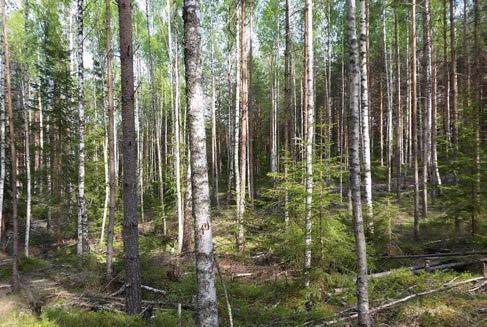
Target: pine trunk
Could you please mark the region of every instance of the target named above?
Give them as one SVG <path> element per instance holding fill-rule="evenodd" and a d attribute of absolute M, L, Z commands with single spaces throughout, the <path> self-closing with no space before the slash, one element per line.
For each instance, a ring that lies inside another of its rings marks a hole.
<path fill-rule="evenodd" d="M 121 78 L 122 98 L 122 117 L 123 139 L 123 175 L 124 179 L 123 186 L 124 217 L 123 228 L 124 252 L 126 283 L 126 291 L 125 296 L 126 310 L 128 314 L 138 314 L 141 310 L 141 287 L 139 256 L 139 242 L 137 212 L 137 146 L 135 134 L 134 99 L 134 82 L 133 59 L 132 32 L 132 7 L 131 0 L 119 0 L 118 5 L 119 15 L 120 37 Z"/>
<path fill-rule="evenodd" d="M 116 203 L 117 183 L 115 161 L 116 163 L 115 142 L 116 137 L 115 130 L 115 113 L 113 97 L 113 55 L 112 40 L 111 17 L 111 0 L 105 0 L 106 10 L 105 22 L 106 52 L 106 74 L 108 127 L 107 131 L 108 137 L 108 174 L 109 196 L 108 206 L 109 210 L 108 219 L 107 260 L 106 273 L 108 278 L 110 278 L 113 272 L 112 265 L 114 252 L 113 248 L 116 207 Z"/>
<path fill-rule="evenodd" d="M 420 217 L 419 215 L 420 205 L 419 196 L 420 198 L 419 185 L 418 160 L 418 149 L 417 116 L 417 84 L 416 51 L 416 0 L 412 0 L 411 15 L 410 17 L 411 21 L 411 53 L 412 57 L 411 62 L 411 109 L 412 113 L 411 117 L 412 131 L 412 150 L 414 178 L 414 236 L 415 240 L 419 240 Z"/>

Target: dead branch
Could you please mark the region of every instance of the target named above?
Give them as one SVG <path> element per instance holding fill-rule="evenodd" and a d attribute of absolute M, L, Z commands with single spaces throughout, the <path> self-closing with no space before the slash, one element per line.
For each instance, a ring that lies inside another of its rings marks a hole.
<path fill-rule="evenodd" d="M 444 284 L 438 288 L 429 290 L 422 292 L 411 294 L 405 297 L 399 299 L 393 300 L 370 310 L 370 314 L 372 315 L 379 312 L 389 308 L 408 301 L 414 299 L 425 296 L 431 294 L 443 291 L 463 285 L 482 280 L 485 278 L 481 277 L 477 277 L 466 280 L 454 283 L 449 282 Z M 358 314 L 357 313 L 352 315 L 344 317 L 334 320 L 326 322 L 323 324 L 314 325 L 317 327 L 332 325 L 357 318 Z"/>

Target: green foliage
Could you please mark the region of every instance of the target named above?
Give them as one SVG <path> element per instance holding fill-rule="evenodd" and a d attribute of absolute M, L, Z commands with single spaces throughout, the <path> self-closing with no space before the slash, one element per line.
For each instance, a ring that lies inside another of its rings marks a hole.
<path fill-rule="evenodd" d="M 46 320 L 56 324 L 57 325 L 67 327 L 76 327 L 80 326 L 93 327 L 139 327 L 146 326 L 145 322 L 138 316 L 130 316 L 123 314 L 119 314 L 103 311 L 95 312 L 78 310 L 76 309 L 56 308 L 52 308 L 43 313 L 42 320 Z"/>

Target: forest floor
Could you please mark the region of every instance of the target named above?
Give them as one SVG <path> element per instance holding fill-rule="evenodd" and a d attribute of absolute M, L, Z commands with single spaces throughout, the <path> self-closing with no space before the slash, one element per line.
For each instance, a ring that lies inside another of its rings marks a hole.
<path fill-rule="evenodd" d="M 21 259 L 22 290 L 17 294 L 11 294 L 8 286 L 12 261 L 3 253 L 0 258 L 0 326 L 193 326 L 194 310 L 195 279 L 193 259 L 189 256 L 181 258 L 171 253 L 173 240 L 162 236 L 158 223 L 142 224 L 140 242 L 142 281 L 144 285 L 163 290 L 165 295 L 144 290 L 144 313 L 139 317 L 129 317 L 123 314 L 121 240 L 117 240 L 118 255 L 114 264 L 116 277 L 108 281 L 104 278 L 104 252 L 97 246 L 93 246 L 90 254 L 81 257 L 75 256 L 75 240 L 56 241 L 40 228 L 34 231 L 31 257 Z M 322 267 L 312 272 L 312 287 L 303 289 L 299 266 L 302 247 L 298 246 L 301 235 L 299 231 L 283 237 L 284 231 L 272 222 L 282 218 L 266 210 L 250 210 L 247 221 L 247 246 L 243 255 L 234 250 L 234 224 L 231 210 L 223 210 L 214 214 L 214 232 L 217 260 L 228 294 L 235 326 L 317 326 L 336 320 L 335 325 L 353 325 L 355 309 L 353 259 L 347 264 L 354 248 L 342 249 L 340 245 L 350 243 L 348 238 L 340 241 L 339 226 L 325 224 L 322 228 L 335 231 L 329 242 L 317 242 L 317 259 Z M 431 260 L 430 265 L 455 263 L 462 260 L 469 261 L 464 265 L 429 271 L 413 271 L 407 267 L 422 267 L 425 263 L 424 257 L 396 260 L 384 259 L 379 245 L 370 245 L 370 268 L 372 273 L 394 270 L 390 275 L 369 279 L 370 307 L 376 308 L 395 300 L 440 288 L 446 289 L 394 305 L 375 314 L 374 319 L 377 326 L 487 326 L 487 287 L 483 280 L 464 284 L 450 289 L 446 288 L 459 282 L 481 276 L 480 260 L 487 255 L 436 258 Z M 411 216 L 403 209 L 396 215 L 392 229 L 394 254 L 445 253 L 475 250 L 486 250 L 484 238 L 474 239 L 467 237 L 460 239 L 451 238 L 451 228 L 445 228 L 444 216 L 438 208 L 422 226 L 422 232 L 425 242 L 413 242 L 411 238 Z M 220 277 L 217 280 L 221 326 L 229 326 L 228 312 Z"/>

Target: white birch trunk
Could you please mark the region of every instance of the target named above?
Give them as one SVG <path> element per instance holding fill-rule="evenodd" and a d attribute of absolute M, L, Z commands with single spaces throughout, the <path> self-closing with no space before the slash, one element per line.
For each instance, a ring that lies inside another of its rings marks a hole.
<path fill-rule="evenodd" d="M 88 243 L 88 235 L 87 216 L 85 198 L 85 129 L 84 106 L 84 75 L 83 52 L 83 45 L 84 41 L 83 30 L 83 23 L 84 0 L 77 0 L 77 56 L 78 92 L 77 96 L 78 104 L 79 123 L 78 132 L 79 133 L 78 174 L 78 235 L 77 254 L 80 255 L 89 250 Z"/>
<path fill-rule="evenodd" d="M 369 111 L 368 78 L 367 55 L 367 26 L 366 17 L 367 5 L 366 0 L 360 0 L 360 64 L 361 102 L 362 124 L 362 152 L 364 172 L 364 181 L 365 199 L 367 207 L 367 220 L 369 231 L 373 234 L 373 214 L 372 191 L 371 159 L 370 150 L 369 121 Z"/>
<path fill-rule="evenodd" d="M 357 263 L 357 298 L 358 320 L 360 326 L 371 326 L 369 310 L 368 293 L 366 247 L 362 217 L 362 212 L 360 182 L 360 158 L 359 137 L 360 131 L 359 120 L 359 94 L 360 90 L 359 81 L 359 54 L 356 35 L 355 12 L 355 0 L 348 0 L 348 30 L 350 46 L 350 71 L 351 75 L 350 82 L 349 138 L 349 161 L 350 179 L 352 198 L 352 205 Z"/>
<path fill-rule="evenodd" d="M 206 137 L 204 111 L 205 112 L 203 93 L 201 82 L 202 76 L 202 71 L 200 53 L 201 49 L 200 28 L 199 0 L 185 0 L 183 14 L 185 31 L 184 35 L 186 90 L 189 135 L 192 195 L 192 213 L 195 224 L 195 242 L 197 286 L 198 290 L 197 297 L 197 326 L 214 327 L 218 326 L 218 309 L 215 282 L 211 217 L 206 145 Z"/>
<path fill-rule="evenodd" d="M 313 22 L 312 17 L 313 15 L 312 0 L 305 0 L 304 16 L 305 22 L 305 32 L 304 36 L 306 39 L 305 55 L 306 61 L 306 94 L 305 94 L 307 106 L 306 115 L 306 126 L 307 128 L 305 146 L 306 176 L 305 180 L 306 198 L 305 235 L 304 233 L 305 243 L 305 260 L 304 264 L 305 276 L 305 287 L 309 287 L 310 283 L 311 256 L 312 228 L 312 223 L 313 175 L 313 153 L 314 131 L 315 124 L 314 91 L 313 46 Z"/>

